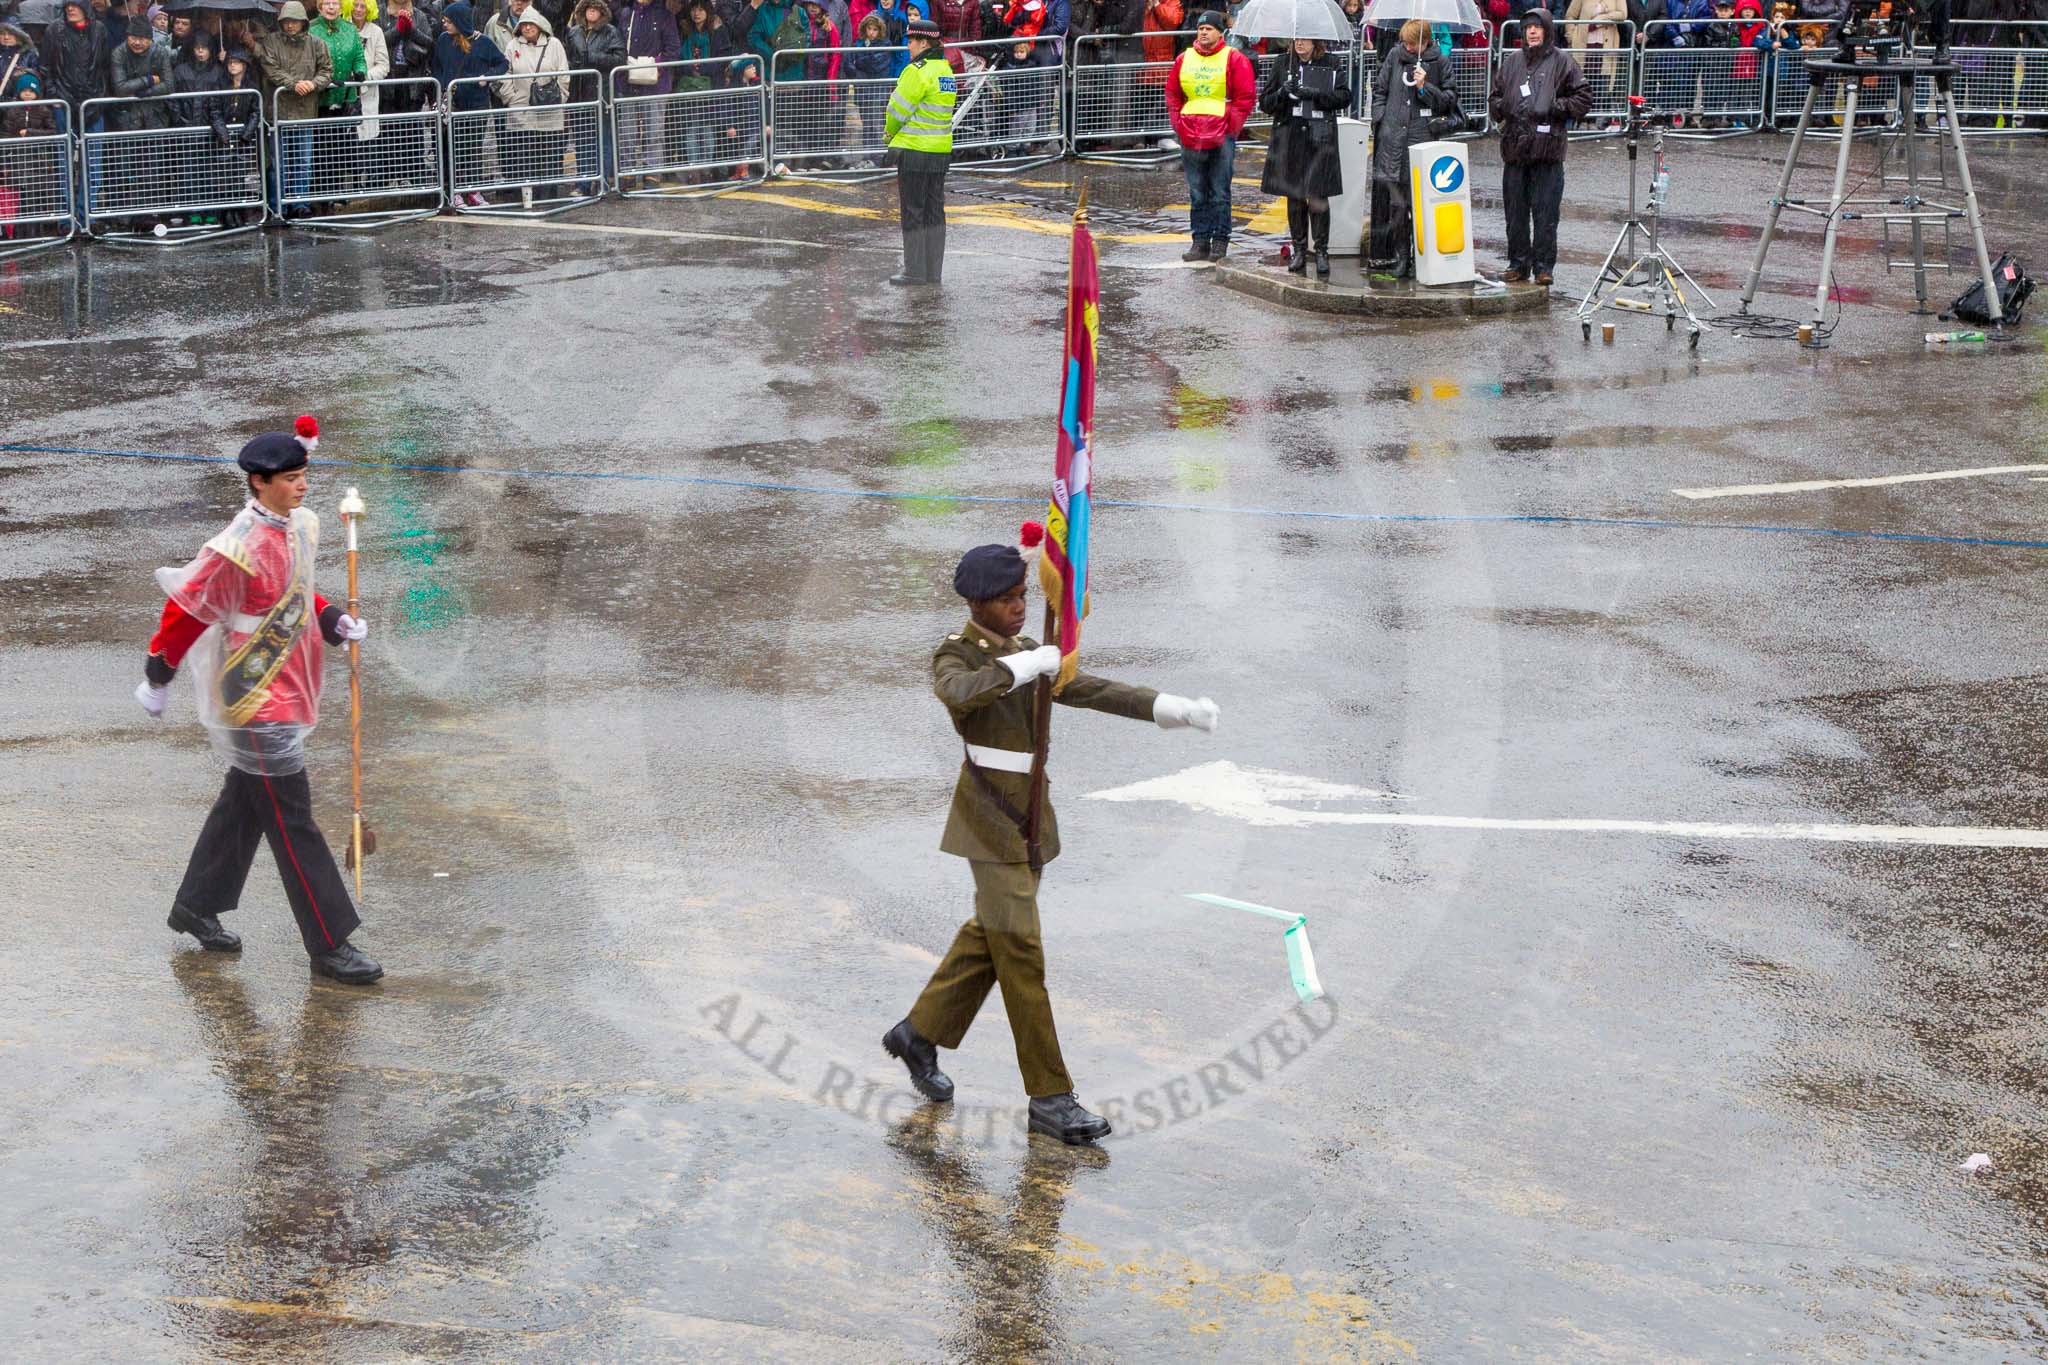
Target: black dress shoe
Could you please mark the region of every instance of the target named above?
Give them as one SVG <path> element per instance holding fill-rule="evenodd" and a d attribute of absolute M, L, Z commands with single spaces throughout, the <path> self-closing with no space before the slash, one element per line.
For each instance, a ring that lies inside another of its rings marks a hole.
<path fill-rule="evenodd" d="M 1318 249 L 1315 254 L 1315 272 L 1318 278 L 1326 280 L 1331 276 L 1331 267 L 1327 250 Z"/>
<path fill-rule="evenodd" d="M 901 287 L 908 287 L 921 286 L 927 283 L 924 279 L 906 274 L 899 273 L 888 278 L 887 283 L 892 286 Z"/>
<path fill-rule="evenodd" d="M 937 1047 L 918 1034 L 906 1017 L 890 1030 L 881 1040 L 886 1052 L 905 1063 L 914 1087 L 928 1099 L 940 1102 L 950 1102 L 954 1094 L 954 1083 L 936 1067 Z"/>
<path fill-rule="evenodd" d="M 1308 253 L 1305 244 L 1297 243 L 1292 248 L 1289 261 L 1286 267 L 1288 273 L 1299 275 L 1305 274 L 1309 261 Z"/>
<path fill-rule="evenodd" d="M 191 934 L 207 951 L 224 952 L 240 952 L 242 942 L 237 935 L 223 927 L 216 916 L 195 912 L 174 904 L 167 920 L 167 926 L 178 932 Z"/>
<path fill-rule="evenodd" d="M 324 976 L 344 984 L 366 984 L 376 981 L 384 974 L 381 966 L 350 943 L 345 942 L 323 953 L 315 955 L 310 960 L 311 971 L 316 975 Z"/>
<path fill-rule="evenodd" d="M 1108 1121 L 1082 1107 L 1072 1092 L 1042 1097 L 1032 1097 L 1029 1103 L 1029 1127 L 1031 1131 L 1054 1137 L 1069 1145 L 1096 1141 L 1111 1134 L 1111 1126 Z"/>

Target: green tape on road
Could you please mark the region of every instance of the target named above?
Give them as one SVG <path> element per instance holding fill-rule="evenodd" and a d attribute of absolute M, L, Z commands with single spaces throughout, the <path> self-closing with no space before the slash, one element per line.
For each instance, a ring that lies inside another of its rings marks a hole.
<path fill-rule="evenodd" d="M 1287 924 L 1283 937 L 1293 984 L 1299 999 L 1304 1003 L 1322 998 L 1325 994 L 1317 972 L 1308 936 L 1306 915 L 1207 893 L 1183 893 L 1190 899 L 1214 906 L 1242 911 L 1280 920 Z"/>

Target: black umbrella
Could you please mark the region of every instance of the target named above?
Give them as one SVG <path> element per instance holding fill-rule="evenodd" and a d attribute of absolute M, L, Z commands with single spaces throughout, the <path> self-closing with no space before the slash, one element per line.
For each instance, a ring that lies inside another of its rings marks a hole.
<path fill-rule="evenodd" d="M 203 10 L 233 13 L 275 14 L 282 0 L 163 0 L 164 6 L 171 13 L 184 13 Z"/>

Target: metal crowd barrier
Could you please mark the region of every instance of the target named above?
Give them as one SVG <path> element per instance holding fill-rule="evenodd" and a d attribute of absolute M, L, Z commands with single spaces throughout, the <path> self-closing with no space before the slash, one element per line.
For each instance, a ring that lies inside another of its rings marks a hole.
<path fill-rule="evenodd" d="M 603 102 L 595 84 L 598 73 L 587 68 L 553 72 L 466 78 L 448 84 L 446 131 L 449 163 L 446 191 L 458 212 L 517 217 L 544 217 L 596 201 L 603 194 L 603 178 L 570 163 L 570 150 L 596 141 L 605 125 Z M 484 88 L 491 102 L 488 108 L 457 108 L 463 89 Z M 561 92 L 560 102 L 535 104 L 530 98 L 537 88 L 554 88 Z M 589 91 L 589 98 L 569 98 L 573 90 Z M 487 196 L 514 194 L 517 200 L 492 200 Z"/>
<path fill-rule="evenodd" d="M 1489 24 L 1486 33 L 1487 41 L 1482 45 L 1455 47 L 1445 54 L 1452 68 L 1452 86 L 1459 98 L 1459 107 L 1467 121 L 1466 131 L 1455 136 L 1462 138 L 1476 137 L 1491 129 L 1490 102 L 1491 80 L 1498 53 L 1499 33 Z M 1359 55 L 1359 82 L 1362 92 L 1358 107 L 1362 117 L 1371 118 L 1371 94 L 1378 71 L 1379 53 L 1368 43 L 1361 47 Z"/>
<path fill-rule="evenodd" d="M 124 243 L 179 245 L 259 228 L 264 215 L 264 141 L 260 134 L 244 139 L 238 131 L 260 116 L 260 96 L 250 89 L 154 97 L 94 99 L 83 103 L 79 121 L 89 129 L 96 117 L 104 120 L 103 131 L 83 133 L 80 142 L 84 170 L 83 229 L 88 236 Z M 217 114 L 229 135 L 223 140 L 213 121 Z M 162 117 L 166 126 L 150 126 Z"/>
<path fill-rule="evenodd" d="M 1965 135 L 2007 135 L 2048 133 L 2048 47 L 2019 45 L 2027 36 L 2041 37 L 2048 25 L 1967 20 L 1955 22 L 1954 39 L 1959 43 L 1967 38 L 1971 46 L 1952 46 L 1951 57 L 1959 69 L 1952 83 L 1958 118 L 1963 119 Z M 1933 79 L 1922 77 L 1915 84 L 1915 114 L 1924 117 L 1941 115 Z M 2026 120 L 2036 121 L 2036 127 L 2026 127 Z"/>
<path fill-rule="evenodd" d="M 1629 98 L 1635 91 L 1635 24 L 1628 22 L 1614 24 L 1561 20 L 1555 25 L 1560 35 L 1559 50 L 1570 56 L 1579 66 L 1593 92 L 1595 98 L 1588 114 L 1569 134 L 1576 139 L 1619 135 L 1629 115 Z M 1586 42 L 1594 28 L 1612 28 L 1619 31 L 1614 46 L 1590 47 Z M 1567 43 L 1562 40 L 1574 30 L 1581 30 L 1579 43 Z"/>
<path fill-rule="evenodd" d="M 1896 78 L 1828 76 L 1814 107 L 1815 118 L 1839 120 L 1846 114 L 1848 89 L 1852 79 L 1859 79 L 1858 120 L 1879 120 L 1887 127 L 1895 127 L 1901 121 Z M 1809 56 L 1818 61 L 1833 61 L 1836 49 L 1826 47 L 1806 50 L 1790 50 L 1780 53 L 1770 105 L 1770 117 L 1774 125 L 1783 128 L 1797 121 L 1811 81 L 1805 68 Z M 1814 127 L 1808 131 L 1808 138 L 1839 137 L 1839 131 Z"/>
<path fill-rule="evenodd" d="M 764 182 L 768 173 L 769 90 L 758 55 L 656 64 L 656 73 L 671 73 L 673 82 L 707 80 L 708 87 L 647 94 L 624 80 L 624 68 L 616 70 L 604 128 L 605 181 L 625 196 L 701 197 Z M 578 174 L 599 163 L 600 148 L 594 136 L 575 147 Z"/>
<path fill-rule="evenodd" d="M 884 116 L 896 84 L 895 76 L 810 78 L 807 73 L 811 57 L 838 58 L 843 73 L 847 56 L 862 49 L 839 47 L 783 50 L 774 54 L 768 97 L 774 165 L 805 178 L 882 179 L 894 173 L 888 165 Z"/>
<path fill-rule="evenodd" d="M 1773 55 L 1753 47 L 1671 46 L 1671 39 L 1685 31 L 1705 27 L 1705 22 L 1652 20 L 1644 25 L 1644 41 L 1637 53 L 1640 89 L 1648 114 L 1688 120 L 1684 126 L 1673 129 L 1676 136 L 1723 137 L 1761 129 L 1768 110 L 1766 79 Z M 1701 127 L 1703 120 L 1717 121 L 1721 127 Z M 1797 96 L 1803 102 L 1803 85 Z"/>
<path fill-rule="evenodd" d="M 965 59 L 958 77 L 953 129 L 955 170 L 1012 173 L 1061 159 L 1065 153 L 1066 70 L 1063 38 L 1043 37 L 1026 40 L 1011 39 L 946 45 L 948 56 L 959 52 Z M 983 153 L 981 159 L 961 160 L 961 153 Z M 1020 45 L 1028 50 L 1025 59 L 1015 57 Z"/>
<path fill-rule="evenodd" d="M 366 230 L 436 216 L 445 205 L 442 175 L 442 115 L 438 105 L 439 86 L 431 77 L 347 84 L 358 110 L 307 119 L 280 118 L 277 102 L 285 90 L 273 92 L 271 161 L 282 171 L 275 207 L 285 221 L 331 229 Z"/>
<path fill-rule="evenodd" d="M 76 231 L 73 195 L 73 140 L 67 130 L 53 133 L 0 139 L 0 260 L 61 245 L 72 239 Z M 62 128 L 69 123 L 69 108 L 59 101 L 49 101 Z"/>
<path fill-rule="evenodd" d="M 1089 35 L 1076 39 L 1070 98 L 1069 149 L 1074 156 L 1087 160 L 1156 163 L 1178 154 L 1160 150 L 1156 143 L 1173 135 L 1164 92 L 1172 61 L 1086 61 L 1090 51 L 1108 51 L 1108 44 L 1141 44 L 1144 38 L 1186 39 L 1181 48 L 1193 43 L 1194 29 L 1141 35 Z M 1114 49 L 1120 55 L 1143 50 L 1141 46 Z"/>

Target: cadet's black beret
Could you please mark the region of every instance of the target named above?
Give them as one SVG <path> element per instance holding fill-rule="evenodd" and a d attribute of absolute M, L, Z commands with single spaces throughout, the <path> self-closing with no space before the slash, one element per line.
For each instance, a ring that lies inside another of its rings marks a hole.
<path fill-rule="evenodd" d="M 955 592 L 970 602 L 997 598 L 1012 589 L 1025 578 L 1026 568 L 1023 556 L 1015 545 L 987 544 L 972 548 L 960 560 L 954 575 Z"/>
<path fill-rule="evenodd" d="M 264 433 L 248 442 L 239 453 L 236 463 L 248 474 L 276 475 L 306 466 L 310 452 L 318 446 L 318 424 L 311 415 L 302 415 L 295 421 L 295 433 L 277 432 Z"/>

